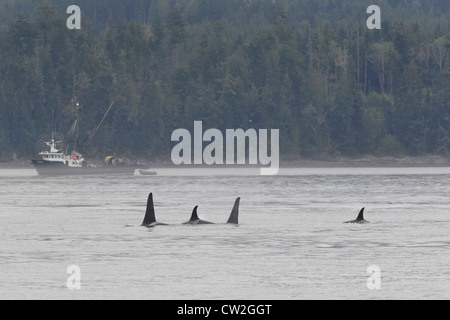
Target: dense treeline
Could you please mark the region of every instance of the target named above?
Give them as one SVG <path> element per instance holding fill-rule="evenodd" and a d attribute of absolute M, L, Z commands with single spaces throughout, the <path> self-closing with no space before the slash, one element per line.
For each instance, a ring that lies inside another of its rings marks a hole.
<path fill-rule="evenodd" d="M 355 156 L 366 154 L 399 156 L 404 155 L 439 154 L 448 156 L 450 152 L 450 18 L 450 3 L 446 0 L 392 0 L 378 1 L 382 11 L 382 30 L 368 30 L 366 9 L 374 1 L 294 0 L 198 0 L 182 1 L 148 0 L 71 1 L 1 0 L 0 8 L 0 158 L 9 160 L 15 152 L 19 157 L 31 157 L 49 139 L 53 109 L 57 131 L 66 134 L 72 127 L 71 100 L 80 102 L 80 127 L 82 136 L 86 136 L 100 121 L 111 102 L 115 104 L 90 148 L 91 156 L 112 153 L 134 157 L 169 160 L 170 151 L 174 144 L 170 141 L 171 133 L 178 128 L 192 129 L 194 120 L 202 120 L 205 128 L 280 128 L 281 153 L 285 157 L 303 157 L 322 158 L 342 155 Z M 78 4 L 82 10 L 82 30 L 67 30 L 65 9 L 71 4 Z"/>

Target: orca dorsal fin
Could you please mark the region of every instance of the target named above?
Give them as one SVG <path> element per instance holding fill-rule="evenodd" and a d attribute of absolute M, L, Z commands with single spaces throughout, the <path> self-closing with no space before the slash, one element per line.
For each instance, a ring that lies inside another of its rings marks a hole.
<path fill-rule="evenodd" d="M 141 226 L 148 226 L 156 222 L 154 206 L 153 199 L 153 195 L 151 192 L 148 197 L 147 206 L 145 216 Z"/>
<path fill-rule="evenodd" d="M 240 202 L 240 198 L 239 196 L 236 200 L 233 208 L 229 218 L 227 222 L 227 224 L 238 224 L 239 208 Z"/>
<path fill-rule="evenodd" d="M 357 221 L 364 221 L 364 212 L 365 208 L 362 208 L 356 220 Z"/>
<path fill-rule="evenodd" d="M 190 222 L 192 222 L 200 220 L 198 217 L 198 211 L 197 213 L 198 207 L 197 205 L 193 210 L 191 217 L 189 221 Z"/>

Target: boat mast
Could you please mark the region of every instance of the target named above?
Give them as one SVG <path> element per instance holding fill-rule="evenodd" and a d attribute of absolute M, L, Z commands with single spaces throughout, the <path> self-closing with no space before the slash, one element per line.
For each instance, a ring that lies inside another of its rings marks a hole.
<path fill-rule="evenodd" d="M 75 142 L 73 150 L 77 150 L 79 142 L 79 108 L 80 104 L 77 102 L 75 105 L 74 110 L 75 108 L 75 134 L 76 132 Z"/>
<path fill-rule="evenodd" d="M 51 123 L 52 131 L 52 145 L 54 141 L 55 130 L 54 125 L 54 109 L 52 109 L 52 119 Z"/>
<path fill-rule="evenodd" d="M 68 144 L 67 145 L 66 154 L 68 151 L 69 147 L 69 143 L 74 142 L 72 151 L 76 151 L 79 145 L 79 113 L 80 105 L 77 101 L 75 104 L 76 99 L 72 98 L 70 111 L 64 111 L 67 115 L 70 112 L 74 120 L 74 121 L 70 130 L 68 134 L 70 138 L 71 137 L 75 134 L 75 138 L 74 140 L 70 139 Z"/>
<path fill-rule="evenodd" d="M 54 109 L 52 109 L 52 124 L 51 122 L 52 130 L 52 138 L 50 143 L 47 142 L 46 144 L 50 147 L 50 152 L 55 153 L 53 152 L 58 152 L 58 149 L 56 147 L 55 137 L 55 133 L 56 129 L 55 128 L 54 113 Z"/>

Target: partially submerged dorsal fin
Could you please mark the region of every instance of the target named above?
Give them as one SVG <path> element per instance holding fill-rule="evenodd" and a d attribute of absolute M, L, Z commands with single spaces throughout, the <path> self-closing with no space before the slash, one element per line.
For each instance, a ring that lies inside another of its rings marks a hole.
<path fill-rule="evenodd" d="M 356 220 L 357 221 L 364 221 L 364 212 L 365 208 L 362 208 Z"/>
<path fill-rule="evenodd" d="M 193 222 L 201 219 L 198 218 L 198 211 L 197 213 L 198 207 L 197 205 L 193 210 L 191 217 L 189 221 L 189 222 Z"/>
<path fill-rule="evenodd" d="M 240 197 L 236 199 L 235 203 L 229 218 L 227 222 L 227 224 L 238 224 L 239 209 L 240 201 Z"/>
<path fill-rule="evenodd" d="M 141 226 L 148 226 L 155 222 L 156 222 L 154 206 L 153 199 L 153 195 L 151 192 L 148 197 L 147 206 L 145 215 L 144 220 Z"/>

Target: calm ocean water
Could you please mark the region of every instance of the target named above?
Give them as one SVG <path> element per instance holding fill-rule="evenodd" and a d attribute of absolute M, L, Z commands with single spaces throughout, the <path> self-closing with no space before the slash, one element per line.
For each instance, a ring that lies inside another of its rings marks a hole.
<path fill-rule="evenodd" d="M 450 299 L 450 168 L 368 169 L 349 169 L 288 169 L 273 177 L 247 176 L 245 171 L 208 171 L 200 170 L 184 171 L 158 170 L 159 176 L 101 177 L 38 177 L 34 170 L 0 170 L 0 299 Z M 153 192 L 158 220 L 175 225 L 150 229 L 138 226 L 143 220 L 148 192 Z M 199 217 L 219 224 L 198 226 L 178 225 L 188 220 L 194 205 L 199 205 Z M 237 196 L 241 198 L 240 226 L 224 225 Z M 67 268 L 74 265 L 79 268 L 80 290 L 69 290 Z M 342 222 L 355 219 L 361 207 L 366 207 L 365 217 L 371 224 L 353 225 Z M 378 266 L 380 273 L 376 283 L 368 272 L 370 266 Z M 379 289 L 369 289 L 368 281 L 379 284 Z"/>

